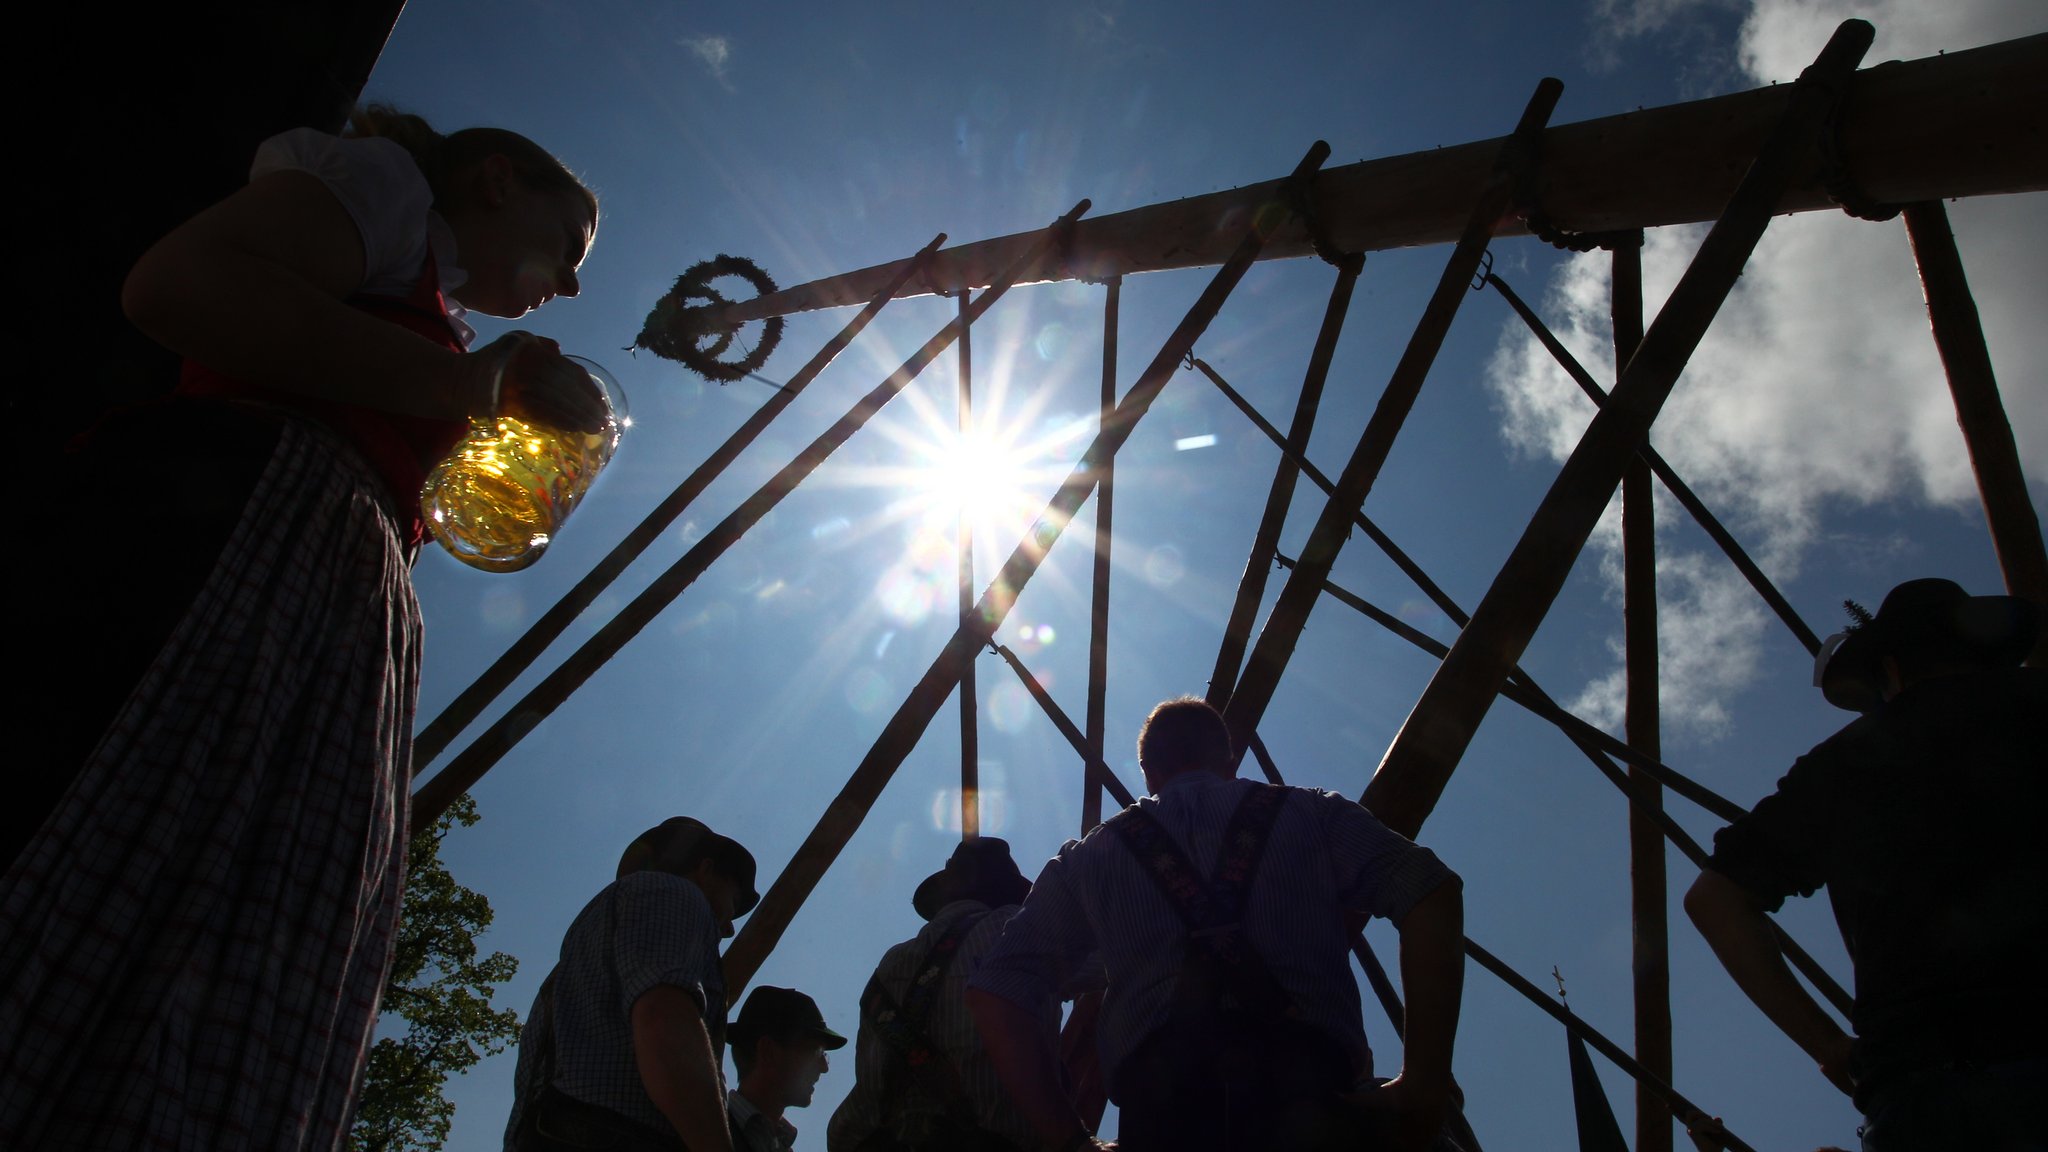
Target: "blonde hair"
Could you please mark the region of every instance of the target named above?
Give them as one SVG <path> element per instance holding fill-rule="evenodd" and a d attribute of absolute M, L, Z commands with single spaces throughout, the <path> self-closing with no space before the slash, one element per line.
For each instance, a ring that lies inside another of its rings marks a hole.
<path fill-rule="evenodd" d="M 404 147 L 414 158 L 432 190 L 435 208 L 443 213 L 464 208 L 469 183 L 465 178 L 490 155 L 504 155 L 527 188 L 542 191 L 574 191 L 590 209 L 593 225 L 598 215 L 598 198 L 577 175 L 553 155 L 523 135 L 500 128 L 472 127 L 445 135 L 435 130 L 424 118 L 380 103 L 355 108 L 344 134 L 353 137 L 384 137 Z"/>

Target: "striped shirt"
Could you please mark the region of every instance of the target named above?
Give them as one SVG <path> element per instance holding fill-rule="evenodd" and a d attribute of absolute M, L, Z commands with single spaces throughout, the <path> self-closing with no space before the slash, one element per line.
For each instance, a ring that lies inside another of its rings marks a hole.
<path fill-rule="evenodd" d="M 673 1131 L 669 1122 L 651 1100 L 640 1077 L 634 1052 L 631 1010 L 638 997 L 662 984 L 681 988 L 695 1000 L 714 1039 L 723 1037 L 727 1000 L 718 954 L 719 925 L 707 898 L 691 881 L 660 871 L 642 871 L 627 875 L 601 891 L 579 914 L 565 935 L 557 967 L 547 983 L 552 1007 L 537 1002 L 523 1032 L 513 1114 L 507 1132 L 507 1149 L 512 1147 L 519 1120 L 538 1088 L 536 1069 L 526 1057 L 552 1050 L 555 1088 L 577 1100 L 605 1108 L 658 1132 Z"/>
<path fill-rule="evenodd" d="M 903 1004 L 936 943 L 963 918 L 986 913 L 965 936 L 925 1019 L 928 1037 L 954 1067 L 981 1127 L 1009 1139 L 1020 1148 L 1036 1147 L 1038 1137 L 1025 1118 L 1016 1112 L 1003 1092 L 963 998 L 969 978 L 1019 909 L 1014 904 L 992 910 L 979 901 L 961 900 L 946 904 L 915 937 L 886 951 L 874 975 L 898 1005 Z M 883 1101 L 894 1079 L 909 1075 L 901 1057 L 863 1015 L 856 1041 L 856 1084 L 830 1120 L 826 1141 L 831 1152 L 849 1152 L 884 1124 Z M 912 1079 L 897 1090 L 895 1115 L 889 1118 L 889 1128 L 900 1136 L 914 1136 L 942 1117 L 946 1107 Z M 1056 1043 L 1056 1014 L 1049 996 L 1038 1002 L 1045 1017 L 1048 1043 Z"/>
<path fill-rule="evenodd" d="M 1347 914 L 1377 915 L 1398 923 L 1416 902 L 1456 876 L 1429 851 L 1388 830 L 1356 802 L 1325 790 L 1288 788 L 1248 894 L 1242 929 L 1303 1020 L 1329 1032 L 1353 1057 L 1358 1078 L 1371 1072 L 1356 981 L 1349 968 Z M 1107 969 L 1108 985 L 1097 1038 L 1107 1081 L 1114 1086 L 1119 1066 L 1168 1015 L 1170 999 L 1186 955 L 1187 927 L 1119 836 L 1098 828 L 1082 841 L 1070 841 L 1042 870 L 1027 901 L 970 979 L 970 985 L 1023 1005 L 1037 1005 L 1096 951 Z M 1191 771 L 1166 782 L 1158 796 L 1139 800 L 1204 877 L 1214 874 L 1227 824 L 1253 782 Z"/>

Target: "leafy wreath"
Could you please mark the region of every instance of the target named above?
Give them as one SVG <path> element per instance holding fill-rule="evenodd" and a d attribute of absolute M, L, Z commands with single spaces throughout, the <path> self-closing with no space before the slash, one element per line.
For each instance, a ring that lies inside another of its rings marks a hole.
<path fill-rule="evenodd" d="M 740 380 L 764 365 L 779 343 L 785 323 L 781 316 L 766 318 L 759 343 L 739 360 L 727 361 L 718 359 L 728 349 L 741 326 L 720 320 L 730 300 L 709 286 L 720 277 L 737 276 L 752 285 L 761 297 L 778 291 L 775 282 L 758 265 L 745 258 L 722 254 L 689 267 L 652 309 L 634 345 L 687 366 L 705 378 L 722 383 Z"/>

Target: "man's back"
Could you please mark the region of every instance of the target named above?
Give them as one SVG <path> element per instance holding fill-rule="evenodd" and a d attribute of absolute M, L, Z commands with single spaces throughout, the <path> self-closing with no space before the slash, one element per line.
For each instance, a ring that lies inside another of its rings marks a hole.
<path fill-rule="evenodd" d="M 910 1002 L 914 980 L 929 966 L 935 944 L 957 928 L 965 929 L 939 988 L 931 994 L 922 1032 L 953 1070 L 980 1126 L 1022 1148 L 1034 1147 L 1037 1139 L 1026 1121 L 1010 1108 L 963 999 L 967 980 L 1017 911 L 1016 904 L 993 909 L 975 900 L 960 900 L 945 905 L 915 937 L 889 948 L 878 965 L 872 979 L 899 1009 Z M 832 1118 L 827 1143 L 832 1152 L 849 1152 L 878 1127 L 914 1134 L 941 1122 L 947 1107 L 912 1076 L 901 1054 L 886 1042 L 864 1008 L 856 1053 L 856 1086 Z"/>
<path fill-rule="evenodd" d="M 1351 800 L 1327 792 L 1289 788 L 1269 833 L 1248 894 L 1241 931 L 1289 998 L 1299 1018 L 1326 1033 L 1342 1047 L 1356 1077 L 1371 1069 L 1356 985 L 1348 966 L 1349 912 L 1400 918 L 1413 903 L 1453 875 L 1431 853 L 1388 831 Z M 1110 1075 L 1170 1013 L 1174 991 L 1187 955 L 1188 928 L 1128 844 L 1108 825 L 1078 843 L 1071 843 L 1045 869 L 1026 908 L 1013 920 L 1007 935 L 1019 937 L 1015 962 L 1042 966 L 1055 980 L 1097 948 L 1110 981 L 1101 1021 L 1102 1060 Z M 1205 879 L 1214 875 L 1232 815 L 1247 793 L 1263 784 L 1192 772 L 1174 779 L 1140 804 Z"/>

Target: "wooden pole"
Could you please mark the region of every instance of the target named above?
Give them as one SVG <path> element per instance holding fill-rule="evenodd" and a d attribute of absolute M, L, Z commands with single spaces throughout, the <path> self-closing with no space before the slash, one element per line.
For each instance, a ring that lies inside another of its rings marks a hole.
<path fill-rule="evenodd" d="M 1228 619 L 1209 684 L 1208 701 L 1213 707 L 1224 708 L 1232 694 L 1264 593 L 1272 561 L 1295 490 L 1298 471 L 1293 458 L 1305 454 L 1329 370 L 1357 280 L 1364 263 L 1362 256 L 1348 256 L 1341 261 L 1295 408 L 1286 443 L 1292 454 L 1282 453 Z"/>
<path fill-rule="evenodd" d="M 1977 311 L 1944 207 L 1938 200 L 1908 205 L 1903 215 L 1921 277 L 1934 335 L 1942 359 L 2008 593 L 2048 607 L 2048 551 L 2044 551 L 2041 523 L 2033 508 L 2009 422 L 2005 414 Z M 2048 664 L 2048 635 L 2042 636 L 2029 663 Z"/>
<path fill-rule="evenodd" d="M 1086 706 L 1086 757 L 1104 763 L 1106 744 L 1106 690 L 1114 483 L 1114 459 L 1106 461 L 1098 483 L 1091 592 L 1089 679 Z M 1112 277 L 1106 285 L 1103 328 L 1102 366 L 1098 428 L 1106 427 L 1116 408 L 1116 377 L 1121 279 Z M 1101 788 L 1093 781 L 1084 781 L 1081 826 L 1083 836 L 1102 821 Z"/>
<path fill-rule="evenodd" d="M 1819 651 L 1820 640 L 1764 572 L 1661 455 L 1646 441 L 1638 452 L 1653 473 L 1752 586 L 1811 656 Z M 1556 360 L 1598 406 L 1606 403 L 1607 393 L 1506 281 L 1489 271 L 1484 282 L 1496 289 Z"/>
<path fill-rule="evenodd" d="M 1631 766 L 1627 779 L 1633 794 L 1627 809 L 1630 860 L 1635 1056 L 1649 1072 L 1667 1082 L 1672 1079 L 1672 1038 L 1665 857 L 1662 831 L 1649 809 L 1661 810 L 1664 801 L 1657 780 L 1640 767 Z M 1626 702 L 1626 734 L 1630 744 L 1650 757 L 1661 758 L 1654 504 L 1650 466 L 1640 454 L 1629 462 L 1622 481 L 1623 505 Z M 1625 365 L 1644 335 L 1640 235 L 1634 244 L 1618 244 L 1612 252 L 1611 311 L 1616 366 Z M 1671 1152 L 1674 1133 L 1653 1091 L 1641 1081 L 1636 1083 L 1635 1152 Z"/>
<path fill-rule="evenodd" d="M 1794 86 L 1783 117 L 1627 365 L 1613 392 L 1572 453 L 1478 608 L 1412 710 L 1367 788 L 1365 802 L 1389 827 L 1412 838 L 1431 812 L 1508 671 L 1516 663 L 1560 589 L 1590 533 L 1692 353 L 1739 276 L 1780 201 L 1793 172 L 1815 163 L 1817 137 L 1875 32 L 1866 21 L 1843 21 L 1816 62 Z"/>
<path fill-rule="evenodd" d="M 1233 733 L 1234 752 L 1241 755 L 1250 733 L 1256 731 L 1349 531 L 1417 397 L 1495 229 L 1511 210 L 1516 170 L 1526 164 L 1563 89 L 1559 80 L 1544 78 L 1530 99 L 1513 134 L 1497 150 L 1492 169 L 1475 194 L 1468 188 L 1461 198 L 1469 207 L 1462 234 L 1412 336 L 1316 524 L 1262 631 L 1223 713 Z"/>
<path fill-rule="evenodd" d="M 710 565 L 814 471 L 951 344 L 965 325 L 957 317 L 929 340 L 687 552 L 451 762 L 414 792 L 411 803 L 411 833 L 427 829 L 454 798 L 466 791 L 529 732 L 696 580 Z M 979 315 L 1009 288 L 1009 280 L 1001 279 L 972 302 L 970 316 Z M 1077 219 L 1089 206 L 1084 199 L 1063 220 Z M 1041 233 L 1047 245 L 1054 243 L 1061 230 L 1056 227 Z"/>
<path fill-rule="evenodd" d="M 1728 821 L 1743 814 L 1742 809 L 1679 773 L 1647 757 L 1562 708 L 1525 674 L 1518 672 L 1502 687 L 1502 695 L 1560 730 L 1634 807 L 1639 799 L 1626 774 L 1607 757 L 1613 755 L 1643 769 L 1653 779 Z M 1847 1021 L 1854 1007 L 1850 995 L 1774 921 L 1772 933 L 1785 957 Z M 1334 583 L 1325 583 L 1325 592 L 1422 650 L 1442 660 L 1449 649 L 1393 615 Z M 1661 806 L 1642 807 L 1674 847 L 1699 869 L 1706 867 L 1707 853 Z M 1284 565 L 1293 563 L 1283 555 L 1277 560 Z"/>
<path fill-rule="evenodd" d="M 2048 190 L 2048 40 L 2045 35 L 1874 68 L 1858 76 L 1841 120 L 1840 157 L 1867 193 L 1884 203 Z M 1575 232 L 1604 232 L 1711 221 L 1719 216 L 1765 138 L 1793 100 L 1793 85 L 1779 84 L 1724 96 L 1562 125 L 1541 136 L 1542 206 L 1553 224 Z M 1483 185 L 1503 142 L 1498 138 L 1344 165 L 1324 172 L 1308 200 L 1330 243 L 1347 253 L 1453 242 L 1461 235 L 1473 189 Z M 1113 213 L 1081 223 L 1066 253 L 1041 259 L 1023 280 L 1099 279 L 1165 269 L 1215 265 L 1229 253 L 1235 230 L 1230 223 L 1278 195 L 1278 180 Z M 859 303 L 894 273 L 884 264 L 801 285 L 728 309 L 728 322 Z M 958 246 L 939 255 L 930 273 L 905 289 L 910 295 L 982 286 L 1024 249 L 1032 234 L 1022 233 Z M 1780 213 L 1836 209 L 1816 168 L 1794 173 L 1772 209 Z M 1261 254 L 1266 260 L 1307 256 L 1313 251 L 1307 228 L 1296 222 L 1280 229 Z M 1521 234 L 1523 222 L 1507 219 L 1499 234 Z"/>
<path fill-rule="evenodd" d="M 1735 1137 L 1670 1085 L 1667 1079 L 1657 1076 L 1631 1057 L 1610 1039 L 1546 995 L 1504 962 L 1469 938 L 1463 942 L 1466 954 L 1605 1056 L 1639 1084 L 1649 1088 L 1658 1108 L 1691 1127 L 1712 1123 L 1716 1128 L 1715 1136 L 1728 1148 L 1743 1152 L 1755 1152 L 1750 1146 Z"/>
<path fill-rule="evenodd" d="M 768 425 L 837 357 L 893 297 L 897 290 L 946 240 L 942 232 L 903 265 L 903 275 L 880 288 L 864 308 L 694 470 L 583 578 L 545 613 L 484 672 L 414 738 L 414 769 L 430 763 L 561 634 L 653 541 L 657 539 Z"/>
<path fill-rule="evenodd" d="M 992 648 L 1013 670 L 1029 694 L 1063 737 L 1081 758 L 1091 787 L 1109 792 L 1122 808 L 1135 803 L 1135 797 L 1100 757 L 1092 752 L 1086 737 L 1051 696 L 1040 681 L 1032 674 L 1013 650 L 1004 645 L 994 644 Z"/>
<path fill-rule="evenodd" d="M 1245 221 L 1238 250 L 1219 270 L 1118 407 L 1110 424 L 1101 430 L 1034 525 L 984 591 L 968 623 L 958 629 L 902 703 L 728 949 L 723 960 L 729 989 L 735 998 L 754 975 L 813 888 L 859 826 L 871 806 L 956 684 L 961 670 L 986 645 L 1053 544 L 1094 488 L 1102 467 L 1124 444 L 1193 344 L 1205 330 L 1255 259 L 1267 235 L 1293 212 L 1285 195 Z M 1328 154 L 1328 145 L 1318 140 L 1289 179 L 1291 190 L 1305 187 Z"/>
<path fill-rule="evenodd" d="M 962 671 L 958 692 L 960 715 L 960 815 L 963 840 L 977 839 L 981 830 L 978 797 L 978 715 L 974 666 L 971 661 Z M 963 450 L 971 448 L 972 416 L 972 359 L 968 293 L 963 290 L 959 296 L 961 331 L 958 347 L 957 405 L 959 446 Z M 957 532 L 957 622 L 963 628 L 974 606 L 973 511 L 964 498 L 958 511 Z"/>

